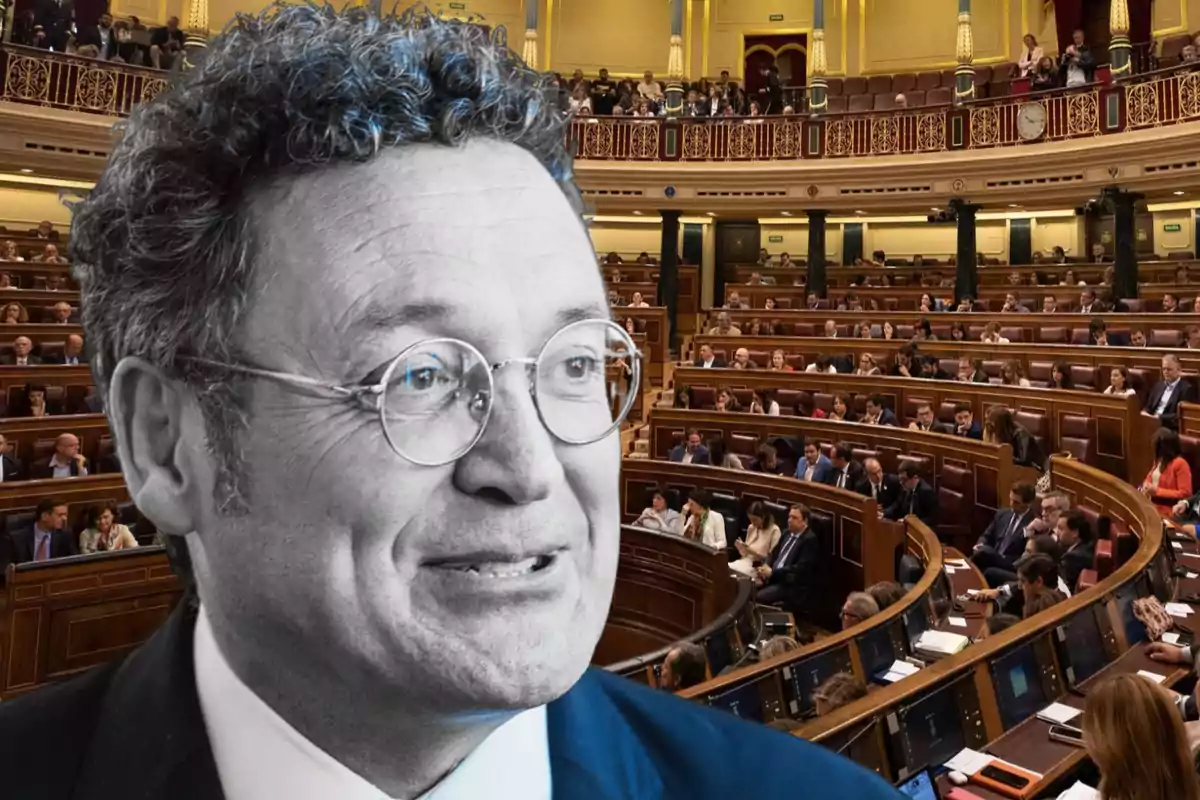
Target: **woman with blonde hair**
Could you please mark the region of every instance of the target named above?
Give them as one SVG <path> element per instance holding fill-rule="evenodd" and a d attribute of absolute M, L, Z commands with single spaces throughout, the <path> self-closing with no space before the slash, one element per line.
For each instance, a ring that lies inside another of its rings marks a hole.
<path fill-rule="evenodd" d="M 1001 370 L 1001 381 L 1003 385 L 1028 387 L 1031 385 L 1029 381 L 1025 376 L 1024 367 L 1020 360 L 1016 359 L 1011 359 L 1003 364 Z"/>
<path fill-rule="evenodd" d="M 869 376 L 881 375 L 881 371 L 873 355 L 864 352 L 860 355 L 858 368 L 854 372 L 855 375 Z"/>
<path fill-rule="evenodd" d="M 1200 800 L 1200 783 L 1182 719 L 1165 689 L 1136 674 L 1120 674 L 1106 678 L 1088 691 L 1082 726 L 1084 747 L 1101 774 L 1098 793 L 1101 800 Z"/>

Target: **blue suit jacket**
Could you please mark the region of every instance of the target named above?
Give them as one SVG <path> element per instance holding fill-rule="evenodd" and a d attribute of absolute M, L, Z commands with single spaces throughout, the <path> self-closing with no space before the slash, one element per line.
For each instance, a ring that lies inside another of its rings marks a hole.
<path fill-rule="evenodd" d="M 598 670 L 590 670 L 564 697 L 547 707 L 554 800 L 679 799 L 711 798 L 715 800 L 789 798 L 876 800 L 899 798 L 898 793 L 875 775 L 822 747 L 712 709 Z M 746 764 L 760 765 L 751 774 L 745 771 Z"/>
<path fill-rule="evenodd" d="M 42 800 L 223 800 L 223 793 L 196 693 L 191 647 L 195 613 L 186 598 L 154 636 L 126 658 L 1 704 L 0 726 L 0 769 L 7 797 Z M 554 800 L 621 800 L 771 798 L 795 797 L 867 800 L 895 800 L 900 796 L 876 776 L 825 749 L 722 712 L 592 669 L 565 695 L 546 708 Z M 820 781 L 820 792 L 804 792 L 805 781 Z M 20 746 L 21 742 L 55 742 L 52 747 Z M 762 766 L 751 774 L 745 769 L 748 763 Z"/>
<path fill-rule="evenodd" d="M 828 477 L 834 470 L 832 463 L 828 457 L 821 453 L 813 471 L 811 482 L 818 483 L 826 483 Z M 804 473 L 807 468 L 807 461 L 802 457 L 797 465 L 795 477 L 804 481 Z"/>

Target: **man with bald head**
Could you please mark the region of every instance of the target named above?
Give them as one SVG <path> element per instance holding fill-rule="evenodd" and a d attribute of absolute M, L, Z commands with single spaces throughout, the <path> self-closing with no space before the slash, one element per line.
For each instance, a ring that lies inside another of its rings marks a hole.
<path fill-rule="evenodd" d="M 880 512 L 891 505 L 901 493 L 901 487 L 896 476 L 885 472 L 879 460 L 875 458 L 868 458 L 864 461 L 865 477 L 854 487 L 858 493 L 876 500 Z"/>
<path fill-rule="evenodd" d="M 733 363 L 729 366 L 734 369 L 740 369 L 745 370 L 758 368 L 758 364 L 751 360 L 748 349 L 743 347 L 736 350 Z"/>
<path fill-rule="evenodd" d="M 51 457 L 34 463 L 31 469 L 31 479 L 37 479 L 80 477 L 87 475 L 86 461 L 79 451 L 80 442 L 77 436 L 70 433 L 62 433 L 57 438 L 55 444 L 55 452 Z"/>
<path fill-rule="evenodd" d="M 32 342 L 28 337 L 19 336 L 14 340 L 12 354 L 3 354 L 0 358 L 0 365 L 23 366 L 39 365 L 43 363 L 41 358 L 31 354 L 32 348 Z"/>
<path fill-rule="evenodd" d="M 66 365 L 83 365 L 87 363 L 83 355 L 84 342 L 83 337 L 77 334 L 71 334 L 67 336 L 61 355 L 55 354 L 48 358 L 48 363 L 52 363 Z"/>

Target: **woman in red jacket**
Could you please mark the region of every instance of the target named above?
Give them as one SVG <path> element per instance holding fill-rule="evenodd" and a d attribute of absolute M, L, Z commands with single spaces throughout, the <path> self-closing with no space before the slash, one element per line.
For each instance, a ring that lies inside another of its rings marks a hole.
<path fill-rule="evenodd" d="M 1191 469 L 1187 461 L 1183 458 L 1179 436 L 1175 431 L 1161 427 L 1154 436 L 1155 464 L 1139 489 L 1154 502 L 1160 506 L 1159 510 L 1167 515 L 1176 501 L 1190 497 L 1193 493 Z"/>

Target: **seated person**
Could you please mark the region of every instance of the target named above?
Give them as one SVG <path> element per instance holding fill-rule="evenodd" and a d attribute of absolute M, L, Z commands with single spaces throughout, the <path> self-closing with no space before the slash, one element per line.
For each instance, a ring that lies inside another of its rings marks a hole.
<path fill-rule="evenodd" d="M 662 490 L 654 491 L 651 506 L 643 510 L 633 524 L 647 529 L 660 531 L 666 533 L 681 534 L 683 521 L 680 513 L 668 507 L 665 495 Z"/>
<path fill-rule="evenodd" d="M 1023 426 L 1016 422 L 1011 411 L 1005 407 L 997 405 L 990 409 L 983 430 L 983 441 L 993 443 L 1009 443 L 1012 447 L 1014 463 L 1021 466 L 1029 466 L 1044 472 L 1046 459 L 1037 440 Z"/>
<path fill-rule="evenodd" d="M 1164 512 L 1167 506 L 1173 506 L 1177 501 L 1192 496 L 1192 477 L 1189 463 L 1183 458 L 1179 434 L 1166 427 L 1159 429 L 1153 438 L 1155 463 L 1138 489 L 1148 497 Z"/>
<path fill-rule="evenodd" d="M 0 482 L 8 483 L 15 481 L 24 480 L 24 469 L 22 463 L 11 455 L 12 449 L 9 445 L 5 436 L 0 433 Z"/>
<path fill-rule="evenodd" d="M 76 555 L 78 551 L 74 536 L 65 527 L 68 515 L 67 503 L 53 498 L 45 498 L 38 503 L 35 513 L 35 520 L 31 529 L 10 534 L 13 563 L 21 563 L 45 560 Z"/>
<path fill-rule="evenodd" d="M 828 485 L 849 490 L 854 490 L 864 477 L 864 469 L 859 463 L 852 460 L 852 447 L 845 443 L 837 443 L 831 449 L 830 463 L 831 468 L 825 472 L 824 481 Z"/>
<path fill-rule="evenodd" d="M 980 600 L 995 600 L 1002 609 L 1019 616 L 1027 600 L 1043 588 L 1052 588 L 1062 593 L 1063 597 L 1070 597 L 1071 593 L 1061 576 L 1059 566 L 1062 550 L 1052 535 L 1039 535 L 1027 539 L 1023 554 L 1017 561 L 1014 571 L 1007 573 L 1006 580 L 996 582 L 992 588 L 979 591 L 975 596 Z M 1025 570 L 1025 581 L 1032 585 L 1028 594 L 1023 592 L 1022 569 L 1035 555 L 1048 557 L 1055 566 L 1053 574 L 1047 571 L 1047 565 L 1040 560 L 1032 567 Z M 985 575 L 991 584 L 991 576 L 996 570 L 989 570 Z"/>
<path fill-rule="evenodd" d="M 751 402 L 749 408 L 749 413 L 771 416 L 780 416 L 781 412 L 779 404 L 775 399 L 775 394 L 772 389 L 753 389 Z"/>
<path fill-rule="evenodd" d="M 1038 592 L 1024 604 L 1022 615 L 1024 619 L 1029 619 L 1061 602 L 1065 599 L 1063 595 L 1056 590 L 1047 589 Z"/>
<path fill-rule="evenodd" d="M 805 505 L 796 504 L 790 508 L 787 522 L 788 530 L 772 553 L 770 559 L 756 570 L 761 587 L 756 594 L 756 602 L 766 605 L 783 604 L 790 606 L 795 614 L 806 607 L 806 602 L 815 590 L 820 567 L 820 543 L 817 534 L 809 526 L 809 510 Z"/>
<path fill-rule="evenodd" d="M 684 508 L 686 515 L 682 531 L 684 537 L 701 543 L 715 550 L 724 550 L 727 546 L 724 518 L 722 514 L 711 511 L 711 494 L 702 488 L 692 491 Z"/>
<path fill-rule="evenodd" d="M 1149 394 L 1142 413 L 1157 418 L 1164 427 L 1178 430 L 1178 406 L 1181 401 L 1193 402 L 1195 398 L 1195 388 L 1191 381 L 1182 378 L 1182 366 L 1178 357 L 1171 352 L 1162 357 L 1161 364 L 1162 379 L 1153 388 Z"/>
<path fill-rule="evenodd" d="M 880 612 L 901 600 L 906 592 L 903 586 L 895 581 L 881 581 L 869 587 L 865 590 L 875 601 Z"/>
<path fill-rule="evenodd" d="M 717 391 L 715 403 L 715 410 L 719 412 L 737 412 L 741 411 L 739 402 L 731 389 L 723 387 Z"/>
<path fill-rule="evenodd" d="M 903 492 L 899 481 L 896 476 L 884 472 L 881 462 L 874 457 L 864 460 L 864 470 L 865 476 L 856 488 L 859 493 L 876 500 L 878 508 L 881 512 L 889 508 L 896 502 Z"/>
<path fill-rule="evenodd" d="M 765 503 L 761 501 L 754 501 L 747 510 L 748 524 L 745 539 L 736 539 L 734 545 L 741 557 L 730 563 L 730 569 L 753 579 L 757 579 L 756 567 L 766 561 L 777 546 L 782 534 Z"/>
<path fill-rule="evenodd" d="M 88 554 L 134 548 L 138 548 L 138 542 L 128 527 L 118 522 L 119 511 L 114 503 L 109 502 L 89 510 L 87 527 L 81 532 L 79 540 L 79 554 Z"/>
<path fill-rule="evenodd" d="M 708 456 L 708 463 L 712 466 L 727 469 L 743 470 L 744 466 L 739 458 L 728 450 L 727 440 L 721 436 L 707 440 Z"/>
<path fill-rule="evenodd" d="M 889 408 L 885 407 L 882 395 L 873 394 L 868 397 L 865 406 L 865 413 L 860 422 L 864 424 L 890 426 L 898 425 L 894 412 Z"/>
<path fill-rule="evenodd" d="M 700 344 L 698 356 L 693 363 L 693 366 L 704 368 L 725 368 L 727 365 L 725 360 L 716 356 L 710 344 Z"/>
<path fill-rule="evenodd" d="M 928 432 L 942 432 L 937 425 L 931 403 L 922 401 L 917 407 L 916 412 L 916 419 L 908 425 L 908 429 Z"/>
<path fill-rule="evenodd" d="M 813 698 L 817 716 L 826 715 L 854 701 L 867 696 L 867 688 L 863 681 L 850 673 L 842 672 L 832 675 L 827 679 L 814 691 Z"/>
<path fill-rule="evenodd" d="M 899 467 L 898 476 L 902 492 L 892 505 L 884 511 L 883 516 L 891 520 L 901 520 L 910 514 L 916 516 L 932 529 L 936 531 L 937 521 L 938 501 L 936 492 L 921 476 L 916 463 L 906 460 Z"/>
<path fill-rule="evenodd" d="M 718 335 L 722 336 L 741 335 L 741 330 L 733 325 L 730 316 L 727 311 L 722 311 L 718 314 L 717 321 L 717 325 L 708 330 L 708 335 Z"/>
<path fill-rule="evenodd" d="M 79 453 L 79 438 L 72 433 L 63 433 L 56 438 L 54 454 L 48 458 L 31 464 L 30 477 L 35 480 L 57 478 L 82 477 L 87 475 L 86 459 Z"/>
<path fill-rule="evenodd" d="M 749 467 L 749 471 L 778 475 L 786 474 L 785 465 L 779 460 L 776 448 L 768 444 L 763 444 L 758 449 L 756 457 Z"/>
<path fill-rule="evenodd" d="M 703 683 L 708 679 L 706 653 L 700 645 L 691 642 L 681 644 L 669 651 L 662 664 L 659 688 L 674 692 L 684 690 Z"/>
<path fill-rule="evenodd" d="M 906 344 L 901 346 L 897 352 L 892 366 L 889 371 L 889 375 L 896 377 L 917 377 L 919 373 L 919 369 L 915 363 L 917 352 L 915 347 L 911 344 Z"/>
<path fill-rule="evenodd" d="M 941 368 L 939 359 L 931 355 L 928 355 L 918 358 L 919 371 L 918 377 L 929 380 L 950 380 L 950 376 Z"/>
<path fill-rule="evenodd" d="M 970 404 L 961 401 L 954 407 L 955 424 L 953 430 L 953 435 L 982 441 L 982 429 L 978 423 L 973 417 L 973 412 Z"/>
<path fill-rule="evenodd" d="M 1037 515 L 1033 505 L 1036 495 L 1034 485 L 1027 483 L 1016 483 L 1011 488 L 1009 494 L 1010 507 L 999 509 L 973 548 L 971 560 L 980 571 L 986 573 L 989 568 L 999 568 L 1007 572 L 1013 571 L 1017 560 L 1024 553 L 1026 542 L 1025 531 Z"/>
<path fill-rule="evenodd" d="M 751 360 L 749 352 L 747 348 L 738 348 L 735 352 L 733 364 L 728 365 L 734 369 L 740 369 L 744 370 L 753 369 L 758 369 L 757 363 Z"/>
<path fill-rule="evenodd" d="M 1056 530 L 1058 544 L 1062 551 L 1060 562 L 1060 571 L 1067 588 L 1074 592 L 1082 570 L 1093 568 L 1095 557 L 1095 533 L 1088 518 L 1080 511 L 1072 511 L 1059 518 Z"/>
<path fill-rule="evenodd" d="M 47 405 L 46 396 L 46 386 L 30 383 L 20 389 L 14 398 L 8 412 L 9 416 L 16 417 L 38 418 L 50 415 L 50 411 Z"/>
<path fill-rule="evenodd" d="M 44 247 L 42 253 L 33 257 L 32 262 L 49 263 L 67 263 L 67 259 L 61 256 L 56 245 L 47 243 Z"/>
<path fill-rule="evenodd" d="M 851 592 L 843 604 L 840 614 L 842 629 L 846 630 L 868 619 L 878 613 L 880 609 L 876 601 L 872 595 L 866 592 Z"/>
<path fill-rule="evenodd" d="M 816 483 L 828 483 L 828 476 L 834 469 L 832 462 L 820 450 L 819 442 L 814 439 L 807 439 L 804 444 L 804 458 L 799 461 L 796 468 L 795 477 L 800 480 Z"/>
<path fill-rule="evenodd" d="M 812 363 L 808 364 L 805 369 L 806 373 L 829 374 L 836 374 L 837 370 L 830 356 L 823 354 L 819 354 Z"/>
<path fill-rule="evenodd" d="M 31 354 L 32 348 L 32 340 L 25 336 L 19 336 L 14 339 L 12 355 L 6 354 L 0 357 L 0 365 L 23 366 L 39 365 L 43 363 L 41 358 Z"/>
<path fill-rule="evenodd" d="M 47 359 L 47 363 L 67 365 L 86 365 L 87 361 L 83 354 L 84 344 L 83 337 L 77 334 L 69 334 L 66 339 L 62 353 L 53 355 Z"/>
<path fill-rule="evenodd" d="M 672 449 L 669 455 L 669 461 L 676 463 L 684 463 L 709 464 L 708 449 L 701 443 L 701 436 L 697 428 L 692 428 L 687 431 L 685 441 Z"/>

